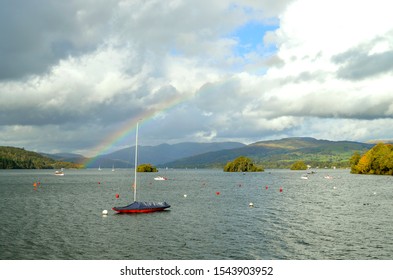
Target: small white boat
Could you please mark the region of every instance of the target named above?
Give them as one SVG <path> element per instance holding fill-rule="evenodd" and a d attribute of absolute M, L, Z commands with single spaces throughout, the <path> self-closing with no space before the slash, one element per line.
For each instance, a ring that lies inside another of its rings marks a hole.
<path fill-rule="evenodd" d="M 55 175 L 58 176 L 64 176 L 65 175 L 63 169 L 60 170 L 62 171 L 57 171 L 59 170 L 55 171 Z"/>
<path fill-rule="evenodd" d="M 302 175 L 301 178 L 302 179 L 306 180 L 309 179 L 307 175 Z"/>
<path fill-rule="evenodd" d="M 168 180 L 166 177 L 158 176 L 153 179 L 159 181 L 164 180 Z"/>
<path fill-rule="evenodd" d="M 324 176 L 325 179 L 332 179 L 333 177 L 329 175 Z"/>

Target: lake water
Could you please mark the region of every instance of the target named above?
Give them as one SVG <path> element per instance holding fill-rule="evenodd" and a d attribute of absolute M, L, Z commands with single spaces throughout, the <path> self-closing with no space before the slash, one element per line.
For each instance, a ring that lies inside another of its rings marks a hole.
<path fill-rule="evenodd" d="M 225 173 L 220 170 L 163 170 L 158 173 L 138 173 L 138 201 L 167 201 L 172 207 L 165 211 L 146 214 L 117 214 L 110 208 L 128 204 L 133 198 L 131 187 L 133 179 L 133 170 L 120 169 L 113 172 L 109 169 L 100 170 L 87 169 L 83 170 L 67 170 L 64 177 L 54 176 L 53 170 L 0 170 L 0 259 L 142 259 L 146 260 L 171 259 L 189 260 L 236 259 L 304 259 L 346 259 L 350 260 L 393 259 L 393 176 L 367 176 L 350 174 L 348 170 L 318 170 L 306 180 L 301 179 L 302 172 L 285 170 L 267 170 L 262 173 Z M 156 181 L 152 178 L 158 175 L 169 177 L 168 181 Z M 101 214 L 104 208 L 110 212 L 106 217 Z M 34 182 L 41 182 L 36 191 L 33 186 Z M 330 179 L 323 178 L 329 174 L 334 178 Z M 249 208 L 250 201 L 255 205 Z"/>

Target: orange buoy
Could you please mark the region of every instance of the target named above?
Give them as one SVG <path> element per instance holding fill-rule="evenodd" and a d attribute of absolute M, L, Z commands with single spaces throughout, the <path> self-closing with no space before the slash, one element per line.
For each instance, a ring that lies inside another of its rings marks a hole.
<path fill-rule="evenodd" d="M 117 192 L 115 196 L 116 198 L 117 200 L 119 198 L 119 194 Z"/>
<path fill-rule="evenodd" d="M 101 184 L 99 181 L 98 184 Z"/>
<path fill-rule="evenodd" d="M 281 192 L 283 192 L 283 190 L 281 186 L 279 190 Z"/>
<path fill-rule="evenodd" d="M 220 195 L 220 192 L 218 191 L 217 190 L 216 195 Z"/>
<path fill-rule="evenodd" d="M 268 190 L 268 186 L 266 185 L 265 189 Z"/>

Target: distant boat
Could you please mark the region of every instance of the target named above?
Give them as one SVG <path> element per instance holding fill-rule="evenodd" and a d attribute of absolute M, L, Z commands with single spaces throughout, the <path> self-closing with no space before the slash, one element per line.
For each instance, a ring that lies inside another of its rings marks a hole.
<path fill-rule="evenodd" d="M 153 179 L 159 181 L 165 180 L 168 180 L 168 178 L 160 176 L 158 176 Z"/>
<path fill-rule="evenodd" d="M 64 176 L 65 174 L 63 170 L 63 169 L 62 167 L 60 171 L 58 170 L 55 171 L 55 175 L 58 176 Z"/>
<path fill-rule="evenodd" d="M 99 166 L 98 170 L 103 170 L 99 167 L 101 166 Z"/>
<path fill-rule="evenodd" d="M 329 175 L 324 176 L 325 179 L 332 179 L 333 177 Z"/>
<path fill-rule="evenodd" d="M 135 156 L 135 165 L 134 182 L 133 186 L 134 190 L 134 202 L 126 206 L 118 207 L 114 207 L 111 209 L 119 213 L 147 213 L 151 212 L 162 211 L 171 206 L 168 203 L 164 202 L 140 202 L 136 201 L 137 179 L 137 157 L 138 137 L 138 133 L 139 123 L 137 123 L 136 129 L 136 133 Z"/>
<path fill-rule="evenodd" d="M 309 175 L 302 175 L 301 178 L 302 179 L 306 180 L 309 179 L 308 176 Z"/>
<path fill-rule="evenodd" d="M 112 167 L 112 171 L 115 171 L 114 164 Z"/>

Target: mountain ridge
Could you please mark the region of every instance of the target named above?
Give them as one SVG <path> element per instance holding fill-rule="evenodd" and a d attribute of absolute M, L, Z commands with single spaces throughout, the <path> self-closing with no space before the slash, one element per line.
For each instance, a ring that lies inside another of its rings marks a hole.
<path fill-rule="evenodd" d="M 224 142 L 208 143 L 186 142 L 175 144 L 162 144 L 155 146 L 138 146 L 139 154 L 138 163 L 149 163 L 158 167 L 183 168 L 222 168 L 228 161 L 232 161 L 239 156 L 244 156 L 249 157 L 265 168 L 288 168 L 293 162 L 301 160 L 312 166 L 326 166 L 349 167 L 349 158 L 356 152 L 362 153 L 372 148 L 375 144 L 352 141 L 334 141 L 321 139 L 317 139 L 310 137 L 290 137 L 276 140 L 268 140 L 255 142 L 248 145 L 237 142 Z M 85 167 L 90 168 L 112 168 L 113 165 L 117 168 L 130 168 L 134 166 L 134 152 L 135 146 L 133 146 L 93 158 L 87 158 L 82 155 L 73 153 L 41 154 L 58 161 L 66 161 L 79 164 L 88 163 Z"/>
<path fill-rule="evenodd" d="M 190 168 L 195 167 L 203 168 L 210 167 L 222 167 L 225 163 L 234 159 L 239 156 L 244 156 L 249 157 L 266 168 L 287 168 L 296 161 L 302 160 L 314 167 L 326 166 L 349 167 L 349 159 L 354 152 L 365 152 L 375 145 L 352 141 L 334 141 L 321 139 L 317 139 L 310 137 L 291 137 L 274 140 L 259 141 L 246 146 L 228 151 L 218 151 L 181 159 L 166 164 L 166 166 L 174 168 L 179 167 L 186 167 Z"/>
<path fill-rule="evenodd" d="M 138 145 L 138 161 L 140 164 L 145 163 L 150 163 L 154 165 L 163 165 L 167 162 L 171 162 L 183 158 L 214 151 L 236 148 L 246 146 L 245 144 L 237 142 L 219 142 L 209 143 L 187 142 L 181 142 L 183 143 L 171 144 L 164 143 L 154 146 L 146 146 Z M 91 168 L 99 168 L 97 167 L 108 168 L 114 166 L 118 168 L 126 168 L 134 166 L 135 146 L 124 148 L 114 152 L 98 156 L 93 159 L 87 160 L 88 163 L 86 167 Z"/>
<path fill-rule="evenodd" d="M 159 167 L 182 168 L 221 168 L 229 161 L 231 161 L 240 156 L 246 156 L 251 158 L 266 168 L 288 168 L 293 163 L 298 160 L 302 160 L 313 166 L 326 166 L 349 167 L 349 159 L 355 151 L 364 152 L 374 146 L 374 144 L 343 140 L 344 141 L 335 141 L 323 139 L 317 139 L 310 137 L 289 137 L 276 140 L 268 140 L 260 141 L 247 145 L 236 142 L 203 143 L 187 142 L 175 144 L 162 144 L 155 146 L 139 146 L 139 163 L 150 163 Z M 111 167 L 113 164 L 119 167 L 133 167 L 134 146 L 98 157 L 94 160 L 94 164 L 87 167 L 98 167 L 99 163 L 103 167 Z"/>

